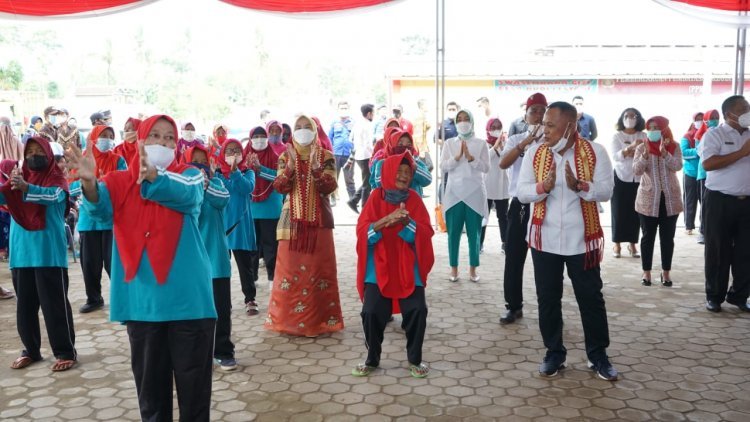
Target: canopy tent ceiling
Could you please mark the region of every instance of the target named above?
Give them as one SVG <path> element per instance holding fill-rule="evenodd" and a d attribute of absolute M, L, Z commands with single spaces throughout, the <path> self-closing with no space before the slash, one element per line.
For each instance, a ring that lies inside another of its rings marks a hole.
<path fill-rule="evenodd" d="M 158 1 L 159 0 L 36 0 L 32 2 L 27 0 L 0 0 L 0 17 L 4 14 L 27 18 L 39 17 L 43 18 L 58 17 L 75 17 L 98 16 L 124 11 Z M 394 0 L 203 0 L 207 1 L 219 1 L 236 6 L 251 9 L 266 11 L 290 13 L 315 13 L 336 11 L 375 6 L 391 2 Z"/>

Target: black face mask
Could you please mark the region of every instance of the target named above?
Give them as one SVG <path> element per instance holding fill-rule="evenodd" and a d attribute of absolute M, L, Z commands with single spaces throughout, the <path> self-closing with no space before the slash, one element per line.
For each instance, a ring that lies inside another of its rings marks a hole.
<path fill-rule="evenodd" d="M 47 168 L 49 164 L 48 157 L 41 155 L 33 155 L 26 158 L 26 161 L 30 170 L 35 171 L 41 171 Z"/>
<path fill-rule="evenodd" d="M 207 165 L 195 162 L 191 162 L 190 165 L 194 166 L 199 169 L 205 171 L 206 174 L 210 176 L 211 172 L 211 168 Z"/>
<path fill-rule="evenodd" d="M 397 145 L 393 147 L 393 154 L 398 155 L 402 154 L 407 151 L 413 152 L 410 146 Z"/>

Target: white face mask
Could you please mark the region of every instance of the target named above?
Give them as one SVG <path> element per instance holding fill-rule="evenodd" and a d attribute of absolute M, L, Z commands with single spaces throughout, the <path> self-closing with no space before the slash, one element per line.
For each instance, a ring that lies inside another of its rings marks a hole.
<path fill-rule="evenodd" d="M 502 131 L 500 130 L 494 130 L 490 132 L 490 136 L 495 137 L 493 138 L 498 138 L 502 135 Z"/>
<path fill-rule="evenodd" d="M 739 116 L 737 121 L 740 126 L 744 128 L 750 128 L 750 111 Z"/>
<path fill-rule="evenodd" d="M 158 144 L 152 145 L 146 145 L 145 150 L 148 156 L 148 159 L 151 164 L 158 168 L 166 168 L 174 161 L 175 157 L 175 153 L 173 148 L 169 148 Z"/>
<path fill-rule="evenodd" d="M 702 125 L 703 122 L 701 121 L 695 121 L 694 124 L 694 128 L 696 129 L 700 129 Z"/>
<path fill-rule="evenodd" d="M 472 130 L 472 126 L 471 122 L 460 122 L 455 125 L 459 134 L 464 135 L 470 134 Z"/>
<path fill-rule="evenodd" d="M 195 131 L 193 130 L 182 130 L 181 133 L 182 138 L 186 141 L 190 142 L 194 140 L 195 140 Z"/>
<path fill-rule="evenodd" d="M 452 120 L 456 120 L 455 119 L 457 115 L 457 112 L 453 111 L 448 111 L 446 115 L 447 118 Z"/>
<path fill-rule="evenodd" d="M 625 128 L 629 129 L 633 129 L 636 125 L 636 119 L 634 118 L 624 118 L 623 120 L 623 124 Z"/>
<path fill-rule="evenodd" d="M 95 146 L 96 146 L 99 151 L 103 152 L 107 152 L 113 149 L 114 145 L 114 143 L 112 139 L 106 138 L 98 138 Z"/>
<path fill-rule="evenodd" d="M 294 138 L 296 142 L 302 146 L 306 146 L 311 144 L 313 142 L 315 135 L 313 131 L 309 129 L 299 129 L 294 131 Z"/>
<path fill-rule="evenodd" d="M 226 156 L 225 159 L 226 163 L 230 166 L 234 165 L 237 160 L 237 157 L 232 155 L 233 156 Z"/>
<path fill-rule="evenodd" d="M 566 136 L 565 132 L 558 142 L 554 145 L 549 148 L 553 151 L 553 152 L 558 153 L 564 149 L 568 143 L 568 138 L 570 134 L 568 132 Z M 566 133 L 568 128 L 569 124 L 566 128 Z"/>
<path fill-rule="evenodd" d="M 254 138 L 252 139 L 251 140 L 253 149 L 260 151 L 261 150 L 265 150 L 268 146 L 268 139 L 266 138 Z"/>

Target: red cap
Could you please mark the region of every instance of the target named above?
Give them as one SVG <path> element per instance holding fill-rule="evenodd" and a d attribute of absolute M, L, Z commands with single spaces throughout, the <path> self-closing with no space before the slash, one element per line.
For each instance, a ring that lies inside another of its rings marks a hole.
<path fill-rule="evenodd" d="M 546 107 L 548 105 L 547 102 L 546 98 L 543 94 L 539 93 L 535 93 L 528 98 L 526 102 L 526 107 L 528 108 L 534 105 L 542 105 Z"/>

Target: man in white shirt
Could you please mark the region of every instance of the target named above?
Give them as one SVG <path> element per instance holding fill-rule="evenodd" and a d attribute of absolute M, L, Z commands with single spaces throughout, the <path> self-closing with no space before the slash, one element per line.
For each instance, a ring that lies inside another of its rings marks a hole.
<path fill-rule="evenodd" d="M 358 120 L 355 124 L 350 135 L 353 145 L 353 149 L 351 157 L 347 165 L 352 165 L 352 159 L 359 166 L 362 179 L 362 184 L 356 191 L 354 195 L 347 203 L 350 208 L 359 214 L 358 204 L 361 202 L 363 208 L 371 192 L 370 179 L 370 171 L 369 162 L 373 152 L 374 140 L 374 130 L 372 121 L 374 114 L 374 104 L 365 104 L 360 107 L 362 119 Z"/>
<path fill-rule="evenodd" d="M 539 326 L 547 352 L 539 370 L 541 376 L 552 377 L 565 367 L 566 349 L 563 343 L 563 324 L 561 304 L 565 266 L 571 280 L 581 315 L 589 367 L 602 379 L 614 381 L 619 376 L 610 363 L 606 351 L 609 344 L 609 333 L 599 265 L 603 254 L 604 234 L 601 227 L 596 203 L 610 200 L 613 188 L 612 166 L 606 150 L 601 145 L 589 142 L 577 135 L 577 110 L 567 102 L 556 102 L 549 105 L 543 121 L 545 142 L 529 149 L 524 157 L 517 188 L 519 201 L 532 204 L 528 241 L 531 249 L 539 311 Z"/>
<path fill-rule="evenodd" d="M 705 184 L 706 190 L 703 205 L 705 212 L 703 223 L 705 227 L 705 264 L 706 308 L 712 312 L 720 312 L 722 301 L 735 305 L 742 311 L 750 312 L 747 301 L 750 290 L 750 132 L 750 103 L 742 96 L 731 96 L 722 103 L 722 111 L 725 122 L 714 129 L 707 132 L 700 144 L 702 164 L 707 173 Z M 732 287 L 728 289 L 730 267 L 733 278 Z"/>
<path fill-rule="evenodd" d="M 523 278 L 523 272 L 528 250 L 526 235 L 529 216 L 529 205 L 521 203 L 517 197 L 517 188 L 518 176 L 525 151 L 533 144 L 541 142 L 542 132 L 541 124 L 547 105 L 546 97 L 540 93 L 535 93 L 526 100 L 526 113 L 524 118 L 528 125 L 526 131 L 512 136 L 508 139 L 506 145 L 501 153 L 500 167 L 505 170 L 510 168 L 509 175 L 510 179 L 509 192 L 511 199 L 507 214 L 507 225 L 505 251 L 506 255 L 503 280 L 505 297 L 507 313 L 499 319 L 501 324 L 510 324 L 522 317 L 523 298 L 522 294 Z"/>

